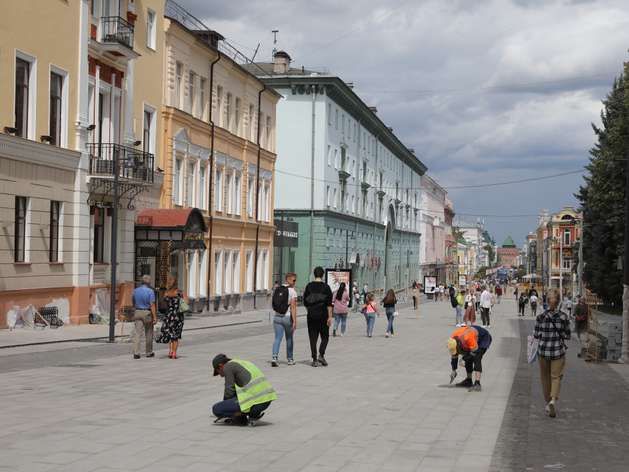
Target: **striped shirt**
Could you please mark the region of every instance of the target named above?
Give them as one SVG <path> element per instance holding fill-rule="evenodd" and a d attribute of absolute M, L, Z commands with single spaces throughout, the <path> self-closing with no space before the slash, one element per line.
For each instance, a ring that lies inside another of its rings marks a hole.
<path fill-rule="evenodd" d="M 564 356 L 567 348 L 563 340 L 569 340 L 571 335 L 569 319 L 565 313 L 556 309 L 549 309 L 536 317 L 536 322 L 534 332 L 534 338 L 539 339 L 538 354 L 543 358 L 549 360 L 557 360 Z"/>

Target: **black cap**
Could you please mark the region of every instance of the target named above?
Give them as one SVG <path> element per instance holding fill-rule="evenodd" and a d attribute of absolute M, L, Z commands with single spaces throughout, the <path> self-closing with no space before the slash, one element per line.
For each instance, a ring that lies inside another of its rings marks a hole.
<path fill-rule="evenodd" d="M 229 358 L 224 354 L 218 354 L 213 360 L 213 365 L 214 371 L 213 376 L 215 376 L 219 375 L 217 369 L 220 363 L 224 365 L 226 363 L 225 361 Z"/>

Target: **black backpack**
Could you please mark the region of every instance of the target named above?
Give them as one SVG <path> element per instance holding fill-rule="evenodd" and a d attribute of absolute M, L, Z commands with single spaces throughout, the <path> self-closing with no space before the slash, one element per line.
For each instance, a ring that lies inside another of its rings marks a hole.
<path fill-rule="evenodd" d="M 453 308 L 456 308 L 458 305 L 458 301 L 455 296 L 454 291 L 452 291 L 451 298 L 451 304 Z"/>
<path fill-rule="evenodd" d="M 318 320 L 326 317 L 327 313 L 327 308 L 326 303 L 327 295 L 323 293 L 313 292 L 308 295 L 305 301 L 307 305 L 307 314 L 311 319 Z"/>
<path fill-rule="evenodd" d="M 272 307 L 275 312 L 282 314 L 286 314 L 288 310 L 289 306 L 289 287 L 284 285 L 279 285 L 276 289 L 273 294 L 272 299 Z"/>

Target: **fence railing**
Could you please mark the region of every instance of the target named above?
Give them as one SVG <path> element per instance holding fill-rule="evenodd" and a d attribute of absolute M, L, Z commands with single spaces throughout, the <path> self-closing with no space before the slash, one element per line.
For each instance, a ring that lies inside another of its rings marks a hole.
<path fill-rule="evenodd" d="M 95 175 L 101 175 L 114 176 L 117 168 L 119 177 L 144 182 L 154 182 L 154 155 L 129 147 L 110 143 L 104 144 L 95 143 L 91 144 L 87 144 L 87 149 L 90 155 L 90 174 Z"/>
<path fill-rule="evenodd" d="M 134 25 L 120 17 L 101 17 L 101 42 L 106 43 L 116 43 L 121 44 L 131 49 L 134 47 Z"/>

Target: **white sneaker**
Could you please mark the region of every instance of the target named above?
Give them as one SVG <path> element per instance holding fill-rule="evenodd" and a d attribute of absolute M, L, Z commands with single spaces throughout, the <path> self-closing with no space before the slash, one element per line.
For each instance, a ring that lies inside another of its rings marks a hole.
<path fill-rule="evenodd" d="M 555 400 L 551 400 L 548 406 L 549 406 L 549 416 L 553 418 L 556 416 Z"/>
<path fill-rule="evenodd" d="M 491 328 L 491 325 L 487 325 L 486 328 Z"/>
<path fill-rule="evenodd" d="M 290 359 L 287 360 L 287 365 L 295 365 L 295 361 L 292 358 Z"/>
<path fill-rule="evenodd" d="M 272 367 L 277 367 L 279 365 L 278 360 L 278 358 L 277 357 L 273 357 L 271 363 Z"/>
<path fill-rule="evenodd" d="M 456 326 L 459 327 L 462 325 L 459 323 L 457 323 Z"/>
<path fill-rule="evenodd" d="M 484 323 L 483 325 L 481 325 L 482 328 L 486 328 L 485 327 Z"/>
<path fill-rule="evenodd" d="M 545 412 L 547 412 L 547 414 L 550 410 L 549 405 L 546 405 L 545 408 Z"/>

